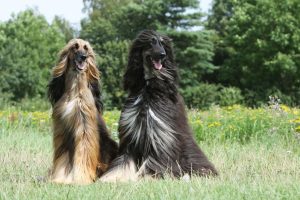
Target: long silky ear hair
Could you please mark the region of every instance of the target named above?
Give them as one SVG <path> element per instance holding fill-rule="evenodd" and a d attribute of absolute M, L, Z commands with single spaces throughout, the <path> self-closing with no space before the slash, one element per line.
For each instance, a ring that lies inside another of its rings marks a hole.
<path fill-rule="evenodd" d="M 48 98 L 53 106 L 61 97 L 63 95 L 65 87 L 65 72 L 67 68 L 68 62 L 68 58 L 70 51 L 72 47 L 76 41 L 77 40 L 73 39 L 60 51 L 59 55 L 58 64 L 53 68 L 52 73 L 52 78 L 48 85 Z"/>
<path fill-rule="evenodd" d="M 144 74 L 143 63 L 143 58 L 142 54 L 143 48 L 143 44 L 139 40 L 138 38 L 134 40 L 130 50 L 129 53 L 127 68 L 124 75 L 123 82 L 123 86 L 125 91 L 129 91 L 134 93 L 139 91 L 145 84 Z"/>
<path fill-rule="evenodd" d="M 163 39 L 162 42 L 162 44 L 166 52 L 166 59 L 164 62 L 164 66 L 171 75 L 173 77 L 172 82 L 173 83 L 176 85 L 177 85 L 179 80 L 179 76 L 177 70 L 177 65 L 176 65 L 174 56 L 173 52 L 172 43 L 172 39 L 164 35 L 159 36 Z"/>
<path fill-rule="evenodd" d="M 88 66 L 87 69 L 88 81 L 91 82 L 96 81 L 98 82 L 100 78 L 100 73 L 96 65 L 96 56 L 92 48 L 88 42 L 85 43 L 87 43 L 88 51 L 88 57 L 87 62 Z"/>
<path fill-rule="evenodd" d="M 102 113 L 103 109 L 103 104 L 101 98 L 101 92 L 99 82 L 100 77 L 100 73 L 96 65 L 96 56 L 92 48 L 88 42 L 88 55 L 87 64 L 88 62 L 87 73 L 89 86 L 91 90 L 94 97 L 95 102 L 98 112 Z"/>

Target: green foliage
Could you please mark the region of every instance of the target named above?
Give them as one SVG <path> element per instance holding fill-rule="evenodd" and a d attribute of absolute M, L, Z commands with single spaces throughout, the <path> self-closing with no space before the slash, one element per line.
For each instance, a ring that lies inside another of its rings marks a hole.
<path fill-rule="evenodd" d="M 242 94 L 240 89 L 235 87 L 224 87 L 220 90 L 219 97 L 219 105 L 222 106 L 229 106 L 237 104 L 239 104 L 243 103 L 244 98 Z"/>
<path fill-rule="evenodd" d="M 39 15 L 35 10 L 27 10 L 20 13 L 0 26 L 0 70 L 0 92 L 10 94 L 11 99 L 18 100 L 27 97 L 44 96 L 46 91 L 46 86 L 49 78 L 50 70 L 54 65 L 59 50 L 64 44 L 64 38 L 55 25 L 50 26 L 43 16 Z"/>
<path fill-rule="evenodd" d="M 299 105 L 298 95 L 299 93 L 299 83 L 300 50 L 299 46 L 300 40 L 300 15 L 299 13 L 300 5 L 298 0 L 288 0 L 284 2 L 263 0 L 264 1 L 240 0 L 242 1 L 224 0 L 215 0 L 212 14 L 209 18 L 209 23 L 208 27 L 215 29 L 217 34 L 215 41 L 216 47 L 215 51 L 214 64 L 222 66 L 216 76 L 223 83 L 233 85 L 242 89 L 246 97 L 251 96 L 256 98 L 247 100 L 252 105 L 256 105 L 267 99 L 271 92 L 278 93 L 288 102 L 292 101 Z M 222 27 L 218 29 L 218 24 Z"/>
<path fill-rule="evenodd" d="M 115 0 L 111 1 L 107 0 L 84 0 L 85 8 L 89 17 L 82 21 L 82 28 L 80 36 L 90 42 L 99 56 L 100 66 L 103 76 L 102 80 L 103 84 L 105 104 L 109 107 L 120 107 L 124 94 L 121 88 L 121 76 L 125 68 L 127 61 L 129 41 L 133 39 L 142 29 L 154 29 L 173 38 L 175 50 L 175 56 L 181 77 L 181 88 L 200 84 L 203 75 L 211 73 L 216 69 L 211 63 L 213 55 L 213 44 L 211 41 L 211 32 L 202 30 L 200 31 L 191 31 L 190 29 L 201 25 L 201 13 L 199 9 L 197 0 L 148 0 L 144 1 L 138 0 L 131 0 L 123 1 Z"/>
<path fill-rule="evenodd" d="M 240 105 L 226 106 L 227 107 L 212 106 L 207 110 L 203 111 L 195 110 L 189 110 L 188 113 L 189 122 L 195 135 L 197 142 L 204 141 L 207 143 L 212 143 L 216 142 L 221 143 L 238 143 L 245 144 L 252 141 L 261 142 L 280 140 L 289 144 L 293 144 L 299 142 L 300 130 L 300 110 L 296 108 L 292 108 L 277 102 L 270 102 L 271 104 L 267 107 L 263 107 L 255 109 L 245 107 Z M 0 122 L 2 128 L 11 129 L 16 128 L 16 129 L 24 127 L 38 129 L 45 133 L 51 130 L 51 113 L 49 110 L 45 111 L 33 111 L 32 108 L 24 106 L 25 107 L 7 107 L 3 110 L 0 110 Z M 118 130 L 118 121 L 120 117 L 120 111 L 116 110 L 111 111 L 106 111 L 103 116 L 105 122 L 112 133 L 114 138 L 117 138 Z"/>
<path fill-rule="evenodd" d="M 188 87 L 181 91 L 182 94 L 184 98 L 186 104 L 189 108 L 194 107 L 194 108 L 203 109 L 208 108 L 212 105 L 216 103 L 217 103 L 218 95 L 221 86 L 217 85 L 204 83 L 196 86 Z"/>
<path fill-rule="evenodd" d="M 118 20 L 123 21 L 125 19 L 119 19 L 118 16 L 120 15 L 121 9 L 125 6 L 133 0 L 121 0 L 123 1 L 117 0 L 84 0 L 85 9 L 88 15 L 88 18 L 82 19 L 81 24 L 82 28 L 80 32 L 80 37 L 84 38 L 90 41 L 93 46 L 97 46 L 96 50 L 104 43 L 110 41 L 117 40 L 121 40 L 125 39 L 121 36 L 123 30 L 119 32 L 119 28 L 116 24 Z"/>
<path fill-rule="evenodd" d="M 127 60 L 128 42 L 126 41 L 118 41 L 120 42 L 113 41 L 109 41 L 104 43 L 98 51 L 100 55 L 97 57 L 97 61 L 100 70 L 102 74 L 101 78 L 102 82 L 103 95 L 103 99 L 105 106 L 105 108 L 110 109 L 115 108 L 121 108 L 123 102 L 125 97 L 125 93 L 122 87 L 122 79 L 125 68 L 127 64 Z"/>
<path fill-rule="evenodd" d="M 65 41 L 66 43 L 73 38 L 74 38 L 74 37 L 77 33 L 75 29 L 71 26 L 70 22 L 69 22 L 65 19 L 61 17 L 57 16 L 55 16 L 53 21 L 52 24 L 53 25 L 59 28 L 61 33 L 63 33 L 64 37 L 65 37 Z"/>
<path fill-rule="evenodd" d="M 299 110 L 294 108 L 290 108 L 284 105 L 279 105 L 277 106 L 271 105 L 268 107 L 254 109 L 236 105 L 224 107 L 213 106 L 207 111 L 200 112 L 196 110 L 189 113 L 190 119 L 190 123 L 196 135 L 195 135 L 198 141 L 211 141 L 226 142 L 224 141 L 233 142 L 237 142 L 245 144 L 252 140 L 257 141 L 271 141 L 280 140 L 285 141 L 288 143 L 299 142 L 297 138 L 300 130 Z"/>
<path fill-rule="evenodd" d="M 227 33 L 225 31 L 228 25 L 229 20 L 230 20 L 233 13 L 233 1 L 235 0 L 213 0 L 213 2 L 212 9 L 207 21 L 207 28 L 215 30 L 219 35 L 223 36 Z"/>
<path fill-rule="evenodd" d="M 120 35 L 127 39 L 133 39 L 137 33 L 144 29 L 151 29 L 161 31 L 168 31 L 181 29 L 186 30 L 201 24 L 200 20 L 201 14 L 199 9 L 197 0 L 149 0 L 145 1 L 141 0 L 133 0 L 132 2 L 120 8 L 120 13 L 116 17 L 115 23 L 119 30 Z M 187 9 L 193 10 L 195 12 L 187 12 L 186 13 Z"/>
<path fill-rule="evenodd" d="M 4 93 L 5 94 L 0 94 L 2 95 L 0 99 L 0 109 L 5 109 L 9 107 L 10 108 L 19 109 L 23 111 L 37 111 L 35 110 L 44 111 L 49 110 L 50 106 L 51 107 L 49 102 L 44 98 L 38 97 L 24 98 L 20 100 L 16 101 L 11 101 L 11 95 L 8 95 Z"/>
<path fill-rule="evenodd" d="M 266 103 L 269 99 L 270 96 L 273 96 L 278 98 L 281 102 L 282 103 L 286 105 L 293 106 L 297 105 L 298 100 L 295 97 L 284 94 L 278 89 L 274 87 L 266 90 L 254 90 L 256 91 L 249 90 L 245 90 L 243 93 L 244 98 L 245 100 L 245 104 L 249 106 L 252 106 L 259 107 L 266 104 Z"/>
<path fill-rule="evenodd" d="M 122 76 L 127 62 L 128 50 L 131 41 L 142 29 L 154 29 L 173 38 L 175 57 L 181 78 L 180 87 L 189 107 L 206 108 L 213 104 L 222 105 L 230 105 L 238 103 L 244 103 L 250 106 L 260 106 L 267 102 L 270 95 L 279 97 L 285 104 L 295 106 L 300 104 L 300 16 L 299 12 L 300 6 L 298 0 L 288 0 L 284 2 L 264 0 L 214 0 L 212 10 L 207 19 L 205 28 L 201 27 L 203 23 L 198 0 L 83 0 L 87 17 L 81 21 L 80 37 L 89 41 L 98 55 L 97 62 L 102 74 L 103 99 L 107 109 L 120 108 L 125 96 L 122 86 Z M 10 105 L 9 100 L 17 100 L 34 98 L 39 99 L 44 98 L 50 70 L 56 61 L 57 54 L 67 41 L 78 34 L 68 21 L 56 16 L 51 25 L 46 22 L 45 18 L 36 11 L 30 9 L 13 16 L 9 21 L 0 23 L 0 103 L 4 105 Z M 207 85 L 202 82 L 208 82 L 215 85 Z M 229 89 L 223 86 L 231 86 Z"/>
<path fill-rule="evenodd" d="M 181 90 L 185 100 L 185 102 L 189 108 L 207 109 L 213 105 L 230 106 L 235 104 L 239 104 L 243 103 L 243 99 L 244 99 L 241 93 L 240 89 L 233 87 L 225 87 L 221 85 L 211 84 L 206 83 L 202 83 L 200 84 L 192 87 L 188 87 L 183 90 Z"/>
<path fill-rule="evenodd" d="M 188 86 L 194 86 L 200 84 L 204 75 L 214 72 L 217 68 L 211 63 L 213 55 L 213 45 L 210 31 L 180 31 L 180 32 L 174 30 L 166 32 L 173 40 L 174 44 L 174 51 L 176 60 L 180 74 L 181 79 L 180 84 L 181 88 L 185 88 Z"/>

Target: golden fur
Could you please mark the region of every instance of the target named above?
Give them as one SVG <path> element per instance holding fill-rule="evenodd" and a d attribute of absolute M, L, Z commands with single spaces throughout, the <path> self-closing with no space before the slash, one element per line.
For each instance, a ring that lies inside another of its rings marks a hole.
<path fill-rule="evenodd" d="M 70 183 L 85 184 L 92 183 L 97 178 L 97 172 L 102 173 L 106 171 L 107 163 L 102 163 L 101 152 L 101 140 L 99 132 L 99 113 L 95 104 L 95 100 L 90 85 L 94 82 L 98 83 L 99 76 L 99 72 L 95 64 L 95 55 L 89 43 L 80 39 L 73 39 L 61 50 L 58 64 L 53 69 L 52 75 L 54 79 L 58 77 L 65 76 L 64 83 L 64 90 L 61 96 L 53 105 L 53 125 L 54 133 L 53 138 L 54 152 L 53 165 L 50 176 L 50 181 L 58 183 Z M 86 67 L 80 71 L 76 66 L 75 60 L 76 54 L 79 51 L 88 56 L 82 65 Z"/>

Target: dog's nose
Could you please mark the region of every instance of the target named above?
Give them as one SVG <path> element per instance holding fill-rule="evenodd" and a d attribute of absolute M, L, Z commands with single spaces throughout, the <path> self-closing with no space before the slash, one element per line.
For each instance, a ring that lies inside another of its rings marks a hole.
<path fill-rule="evenodd" d="M 161 59 L 165 58 L 166 54 L 165 52 L 160 52 L 159 58 Z"/>
<path fill-rule="evenodd" d="M 84 61 L 86 60 L 87 56 L 85 55 L 80 55 L 81 60 Z"/>
<path fill-rule="evenodd" d="M 154 54 L 153 58 L 158 59 L 164 59 L 166 55 L 166 53 L 162 51 L 163 52 L 158 52 L 154 53 Z"/>

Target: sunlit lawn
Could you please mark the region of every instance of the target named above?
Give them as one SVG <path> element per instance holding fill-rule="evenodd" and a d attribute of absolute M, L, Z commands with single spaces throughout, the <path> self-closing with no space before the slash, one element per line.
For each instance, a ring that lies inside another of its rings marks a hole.
<path fill-rule="evenodd" d="M 51 163 L 52 158 L 51 127 L 50 112 L 25 112 L 14 109 L 7 109 L 0 112 L 0 199 L 142 199 L 282 199 L 300 199 L 300 134 L 296 131 L 300 131 L 300 114 L 298 109 L 292 109 L 287 107 L 250 109 L 238 106 L 224 108 L 214 107 L 207 111 L 189 111 L 190 123 L 194 130 L 198 142 L 219 171 L 220 176 L 216 178 L 194 178 L 190 181 L 167 178 L 163 180 L 153 181 L 142 181 L 134 183 L 112 184 L 104 184 L 99 182 L 86 186 L 58 185 L 36 181 L 40 177 L 46 175 Z M 115 139 L 119 112 L 111 111 L 105 113 L 104 117 Z"/>

